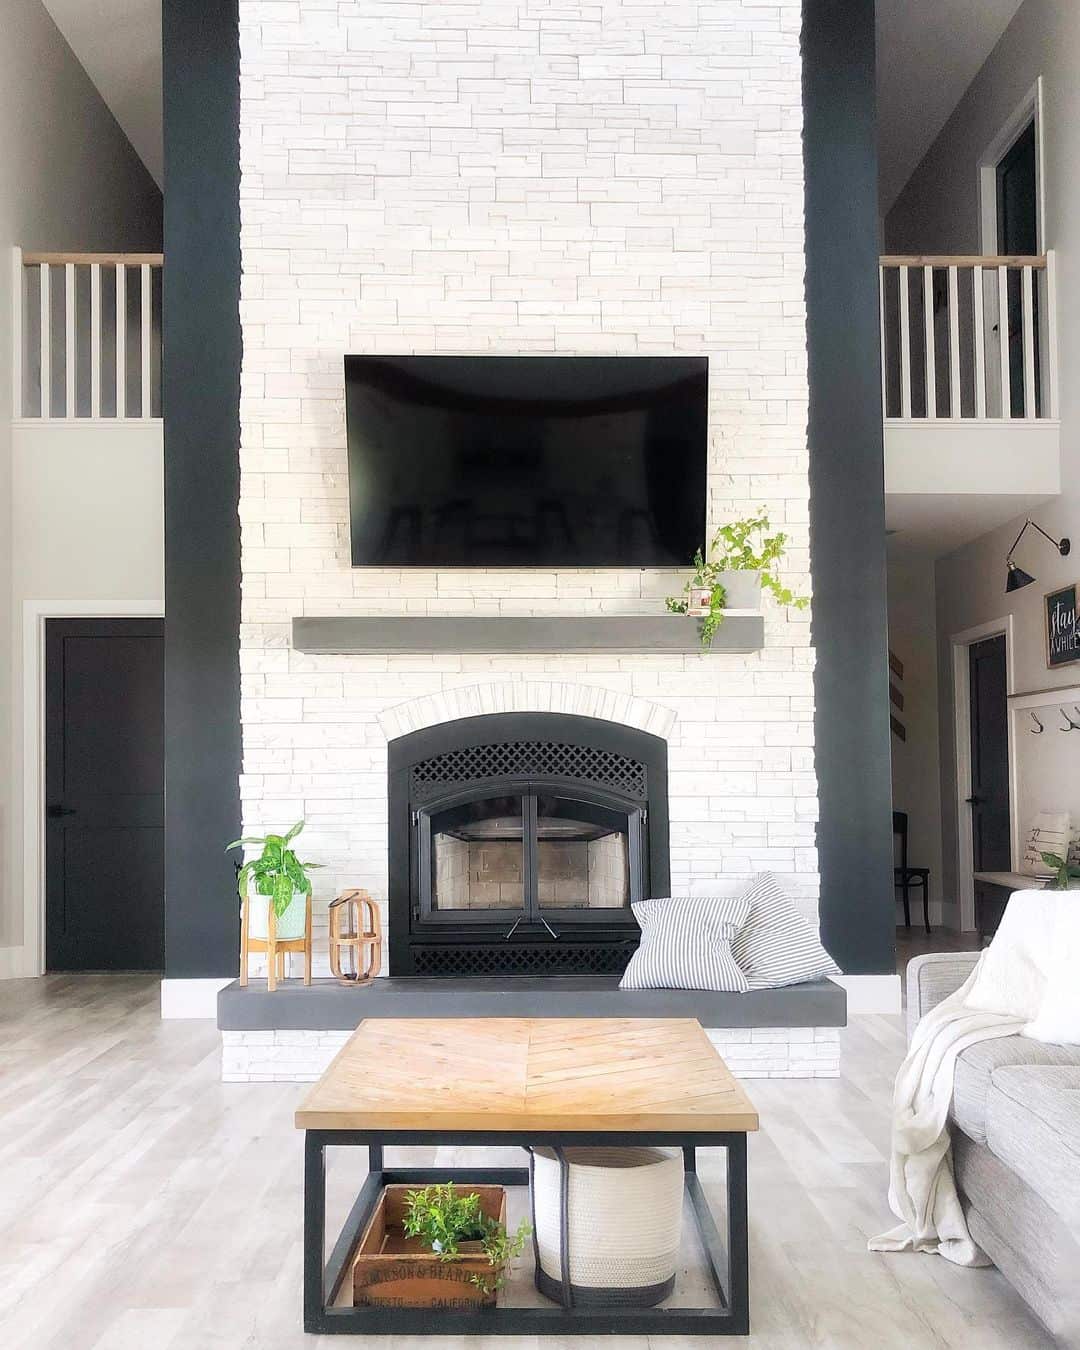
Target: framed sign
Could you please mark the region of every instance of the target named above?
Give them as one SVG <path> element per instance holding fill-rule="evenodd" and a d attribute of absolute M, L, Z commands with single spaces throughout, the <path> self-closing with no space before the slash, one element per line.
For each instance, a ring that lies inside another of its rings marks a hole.
<path fill-rule="evenodd" d="M 1045 594 L 1045 610 L 1047 666 L 1052 669 L 1080 661 L 1080 627 L 1077 610 L 1077 584 Z"/>

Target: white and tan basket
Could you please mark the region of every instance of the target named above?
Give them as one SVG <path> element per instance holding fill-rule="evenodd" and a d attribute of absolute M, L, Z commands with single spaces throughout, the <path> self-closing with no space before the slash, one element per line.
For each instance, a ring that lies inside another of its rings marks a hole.
<path fill-rule="evenodd" d="M 537 1285 L 541 1292 L 567 1306 L 650 1306 L 664 1299 L 673 1289 L 680 1243 L 683 1194 L 683 1153 L 648 1147 L 590 1147 L 532 1149 L 530 1169 Z"/>

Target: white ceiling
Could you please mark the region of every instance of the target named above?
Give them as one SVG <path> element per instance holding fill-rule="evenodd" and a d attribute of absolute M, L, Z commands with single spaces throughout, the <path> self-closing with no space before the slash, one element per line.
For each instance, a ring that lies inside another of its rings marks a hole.
<path fill-rule="evenodd" d="M 49 13 L 159 187 L 163 184 L 161 18 L 161 0 L 42 0 Z"/>
<path fill-rule="evenodd" d="M 1053 499 L 1043 494 L 950 494 L 946 493 L 914 494 L 886 493 L 885 512 L 890 556 L 913 554 L 934 558 L 945 556 L 973 540 Z"/>
<path fill-rule="evenodd" d="M 884 217 L 1021 5 L 1022 0 L 877 0 L 877 19 L 880 211 Z"/>

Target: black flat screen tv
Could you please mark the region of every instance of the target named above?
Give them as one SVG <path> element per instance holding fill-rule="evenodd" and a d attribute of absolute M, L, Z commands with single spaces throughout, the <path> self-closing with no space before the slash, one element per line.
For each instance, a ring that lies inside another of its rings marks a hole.
<path fill-rule="evenodd" d="M 658 357 L 346 356 L 345 377 L 353 566 L 442 567 L 684 567 L 704 542 L 707 456 L 707 357 Z"/>

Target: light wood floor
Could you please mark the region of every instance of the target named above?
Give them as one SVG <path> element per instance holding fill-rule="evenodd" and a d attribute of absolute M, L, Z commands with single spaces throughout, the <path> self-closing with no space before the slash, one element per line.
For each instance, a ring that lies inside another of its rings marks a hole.
<path fill-rule="evenodd" d="M 301 1138 L 290 1123 L 300 1086 L 219 1084 L 216 1031 L 206 1022 L 159 1022 L 156 980 L 132 977 L 53 978 L 0 983 L 0 1345 L 6 1350 L 323 1350 L 349 1345 L 347 1338 L 306 1338 L 300 1330 Z M 842 1081 L 750 1083 L 764 1126 L 750 1145 L 752 1337 L 740 1343 L 771 1350 L 955 1347 L 959 1350 L 1022 1350 L 1053 1345 L 995 1270 L 961 1271 L 934 1257 L 868 1255 L 865 1238 L 890 1223 L 885 1199 L 889 1085 L 903 1048 L 899 1019 L 864 1017 L 845 1032 Z M 373 1338 L 365 1347 L 500 1350 L 542 1346 L 536 1338 Z M 645 1337 L 605 1340 L 626 1350 L 701 1350 L 716 1339 Z M 338 1211 L 358 1179 L 340 1165 L 332 1170 Z M 585 1349 L 587 1340 L 550 1338 L 543 1347 Z"/>

